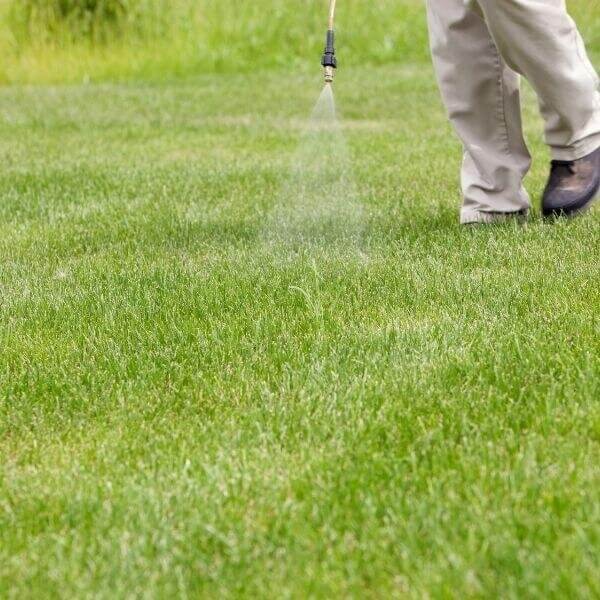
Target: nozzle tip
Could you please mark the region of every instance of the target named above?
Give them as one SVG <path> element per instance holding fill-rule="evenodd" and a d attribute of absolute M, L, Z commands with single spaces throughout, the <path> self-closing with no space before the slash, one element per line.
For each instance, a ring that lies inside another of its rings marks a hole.
<path fill-rule="evenodd" d="M 334 79 L 334 71 L 333 67 L 327 65 L 324 69 L 324 75 L 325 83 L 332 83 Z"/>

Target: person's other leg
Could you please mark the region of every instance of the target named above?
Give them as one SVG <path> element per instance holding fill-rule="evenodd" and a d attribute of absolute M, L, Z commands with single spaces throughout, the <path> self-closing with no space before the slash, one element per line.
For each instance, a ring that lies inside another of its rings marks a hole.
<path fill-rule="evenodd" d="M 600 98 L 597 75 L 587 56 L 582 39 L 573 20 L 568 15 L 564 0 L 479 0 L 490 30 L 503 57 L 512 68 L 526 77 L 537 92 L 546 125 L 545 137 L 553 156 L 552 168 L 542 201 L 542 213 L 547 216 L 576 214 L 586 209 L 596 197 L 600 188 Z"/>
<path fill-rule="evenodd" d="M 573 161 L 588 155 L 600 147 L 600 98 L 597 75 L 587 56 L 582 39 L 573 20 L 569 17 L 564 0 L 478 0 L 491 33 L 502 56 L 512 69 L 525 76 L 538 94 L 542 113 L 546 124 L 545 136 L 554 160 Z"/>
<path fill-rule="evenodd" d="M 461 223 L 489 222 L 504 214 L 525 213 L 529 208 L 529 199 L 522 182 L 530 166 L 531 159 L 523 138 L 518 75 L 506 65 L 499 53 L 476 2 L 469 3 L 464 0 L 428 0 L 428 18 L 433 59 L 443 99 L 451 120 L 464 145 L 464 160 L 462 172 L 464 203 L 461 213 Z"/>

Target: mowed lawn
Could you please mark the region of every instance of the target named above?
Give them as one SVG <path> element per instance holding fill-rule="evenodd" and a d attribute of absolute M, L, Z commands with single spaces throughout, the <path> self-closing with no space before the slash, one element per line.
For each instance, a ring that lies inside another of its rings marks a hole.
<path fill-rule="evenodd" d="M 270 236 L 278 206 L 321 84 L 320 77 L 282 74 L 216 75 L 162 84 L 116 84 L 3 88 L 0 96 L 0 596 L 85 598 L 146 597 L 408 597 L 590 598 L 599 596 L 600 508 L 600 211 L 573 222 L 545 223 L 536 214 L 528 225 L 462 228 L 457 225 L 460 149 L 446 121 L 429 65 L 341 70 L 336 85 L 361 223 L 352 236 L 340 235 L 334 222 L 307 236 Z M 537 206 L 549 161 L 532 93 L 526 92 L 526 114 L 535 163 L 528 184 Z"/>

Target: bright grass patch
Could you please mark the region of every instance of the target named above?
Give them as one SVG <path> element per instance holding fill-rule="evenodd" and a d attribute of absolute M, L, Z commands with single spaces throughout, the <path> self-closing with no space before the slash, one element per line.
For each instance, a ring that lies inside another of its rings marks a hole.
<path fill-rule="evenodd" d="M 265 75 L 207 76 L 175 83 L 11 88 L 0 90 L 0 548 L 0 597 L 29 597 L 447 597 L 598 597 L 600 420 L 600 303 L 598 211 L 579 221 L 460 229 L 457 223 L 460 150 L 444 118 L 430 68 L 408 67 L 341 71 L 335 87 L 353 163 L 353 200 L 361 204 L 361 236 L 314 235 L 309 239 L 264 235 L 288 182 L 321 77 Z M 532 96 L 527 94 L 528 126 L 536 161 L 527 185 L 537 199 L 548 167 Z"/>

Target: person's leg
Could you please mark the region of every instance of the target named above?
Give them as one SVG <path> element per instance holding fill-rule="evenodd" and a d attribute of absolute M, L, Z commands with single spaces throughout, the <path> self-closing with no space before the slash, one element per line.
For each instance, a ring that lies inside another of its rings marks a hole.
<path fill-rule="evenodd" d="M 486 222 L 493 221 L 498 215 L 526 212 L 529 207 L 529 199 L 522 183 L 531 161 L 522 133 L 519 86 L 519 77 L 502 59 L 476 3 L 463 0 L 428 0 L 428 17 L 433 58 L 442 95 L 451 120 L 465 148 L 462 175 L 464 203 L 461 213 L 461 223 Z"/>
<path fill-rule="evenodd" d="M 525 76 L 537 92 L 546 125 L 545 136 L 554 160 L 571 161 L 584 157 L 600 147 L 600 98 L 597 75 L 587 56 L 581 37 L 573 20 L 569 17 L 564 0 L 478 0 L 493 38 L 503 57 L 512 69 Z"/>

